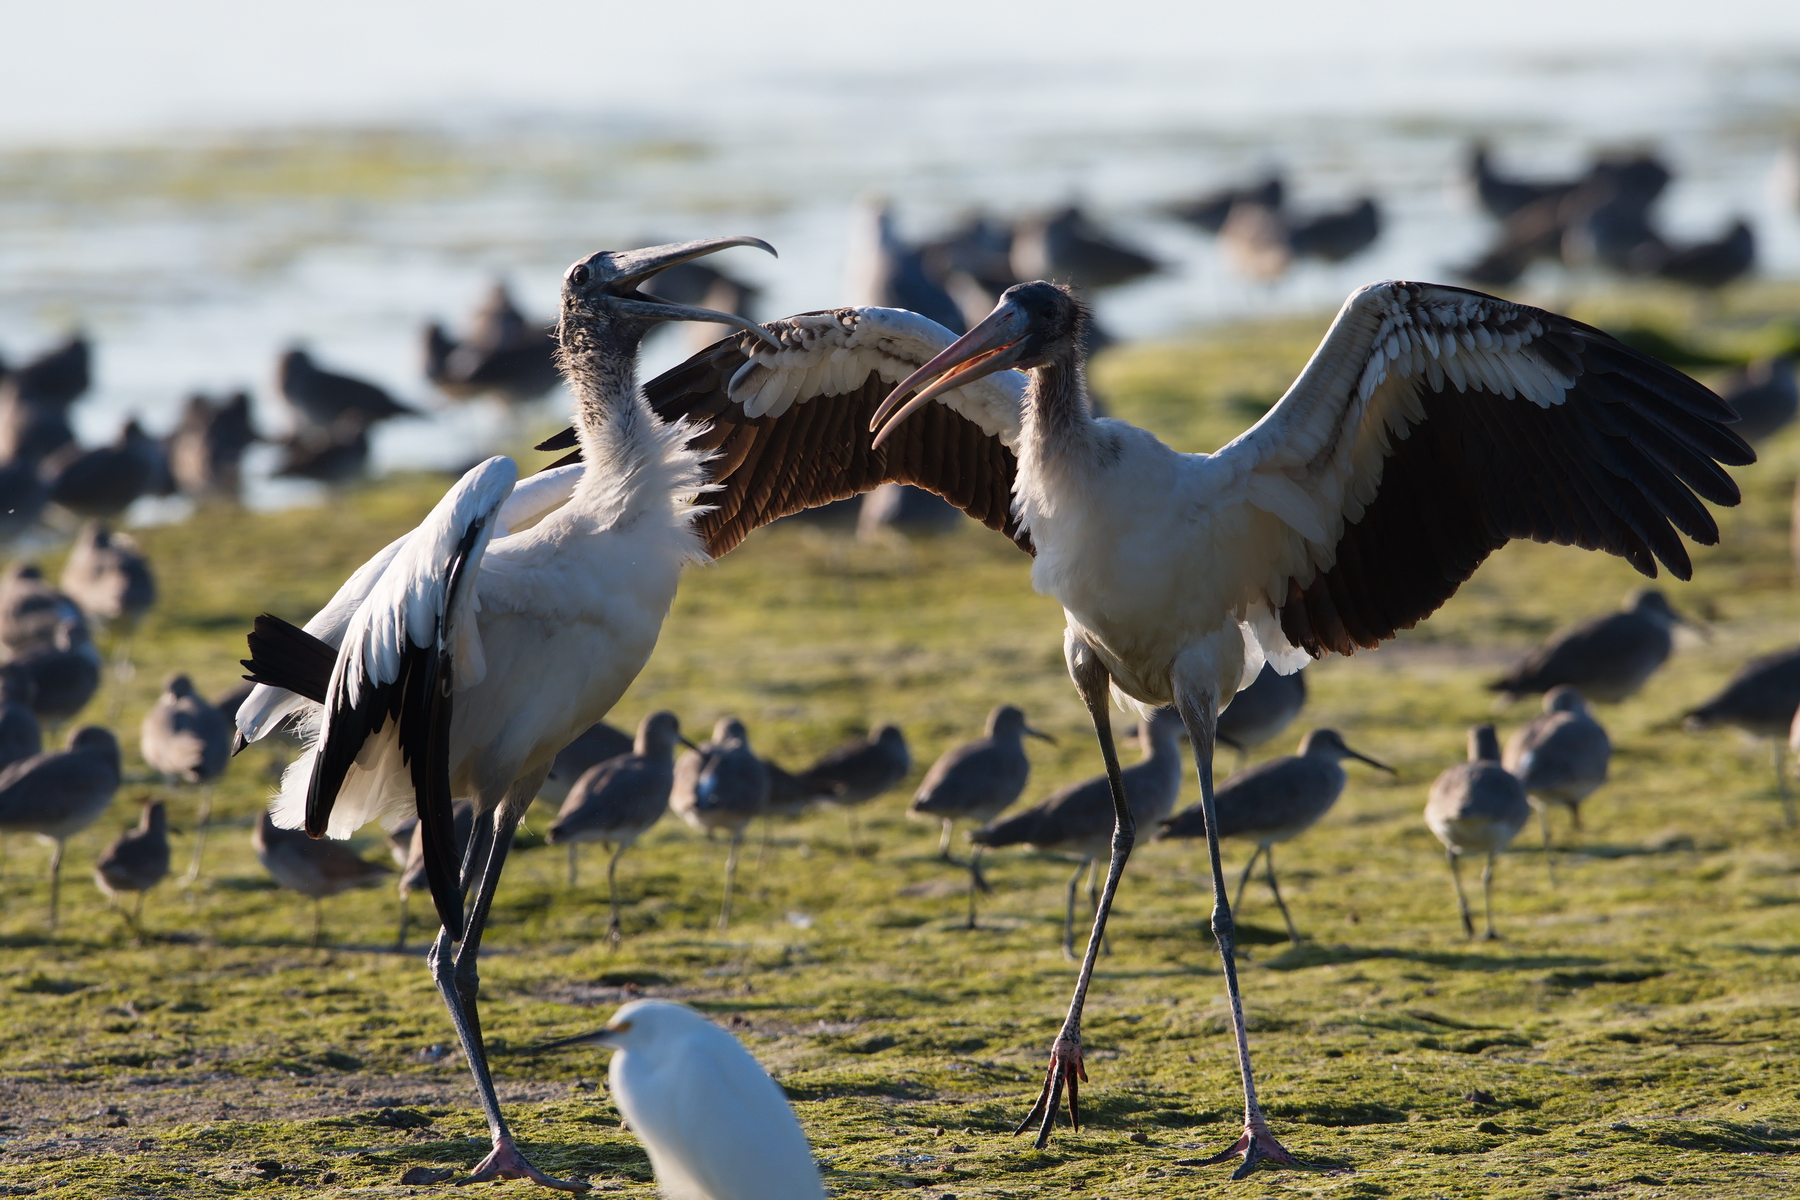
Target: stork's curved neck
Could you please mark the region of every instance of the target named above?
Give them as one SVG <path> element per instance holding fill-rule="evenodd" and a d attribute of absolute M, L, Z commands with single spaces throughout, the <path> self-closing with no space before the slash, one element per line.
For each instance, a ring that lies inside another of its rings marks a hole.
<path fill-rule="evenodd" d="M 1049 359 L 1029 371 L 1022 434 L 1025 443 L 1039 453 L 1051 453 L 1084 445 L 1092 431 L 1093 421 L 1086 389 L 1084 356 L 1075 351 Z"/>
<path fill-rule="evenodd" d="M 642 486 L 652 486 L 644 468 L 663 459 L 666 439 L 658 436 L 663 426 L 642 395 L 637 382 L 637 359 L 642 330 L 565 313 L 559 328 L 559 361 L 574 397 L 574 419 L 585 468 L 575 501 L 589 508 L 629 509 Z"/>

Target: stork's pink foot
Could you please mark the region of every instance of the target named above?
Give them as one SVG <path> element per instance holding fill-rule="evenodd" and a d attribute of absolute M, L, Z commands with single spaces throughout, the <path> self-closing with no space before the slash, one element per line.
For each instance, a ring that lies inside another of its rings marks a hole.
<path fill-rule="evenodd" d="M 459 1185 L 505 1179 L 526 1179 L 550 1189 L 579 1193 L 589 1191 L 592 1186 L 585 1182 L 565 1181 L 546 1175 L 529 1162 L 517 1149 L 510 1135 L 495 1140 L 494 1148 L 466 1179 L 459 1181 Z"/>
<path fill-rule="evenodd" d="M 1079 1083 L 1087 1081 L 1078 1030 L 1064 1028 L 1054 1042 L 1044 1087 L 1032 1109 L 1014 1131 L 1015 1135 L 1036 1122 L 1041 1123 L 1035 1146 L 1041 1150 L 1048 1145 L 1065 1086 L 1068 1094 L 1070 1129 L 1079 1129 Z"/>
<path fill-rule="evenodd" d="M 1234 1144 L 1222 1152 L 1195 1164 L 1201 1166 L 1218 1165 L 1239 1157 L 1244 1160 L 1230 1177 L 1234 1180 L 1241 1180 L 1249 1176 L 1262 1164 L 1305 1170 L 1337 1170 L 1332 1167 L 1304 1162 L 1293 1157 L 1271 1134 L 1263 1118 L 1258 1115 L 1246 1118 L 1244 1132 Z"/>

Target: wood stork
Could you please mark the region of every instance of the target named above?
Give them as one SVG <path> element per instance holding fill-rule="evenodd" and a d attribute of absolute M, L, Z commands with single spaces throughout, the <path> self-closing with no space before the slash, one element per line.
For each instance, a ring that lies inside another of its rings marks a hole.
<path fill-rule="evenodd" d="M 413 532 L 391 544 L 358 570 L 304 632 L 265 616 L 252 636 L 251 677 L 270 687 L 246 700 L 237 717 L 241 735 L 252 740 L 309 701 L 318 707 L 310 749 L 288 771 L 275 810 L 279 824 L 344 838 L 371 820 L 417 811 L 428 877 L 442 927 L 428 959 L 472 1070 L 494 1143 L 471 1180 L 522 1177 L 566 1190 L 579 1188 L 541 1173 L 516 1148 L 492 1085 L 476 1010 L 480 939 L 514 830 L 560 749 L 606 714 L 639 672 L 655 644 L 682 566 L 705 556 L 692 524 L 705 478 L 682 425 L 665 425 L 645 403 L 634 379 L 638 344 L 653 326 L 667 320 L 703 320 L 756 329 L 740 317 L 659 301 L 636 290 L 654 272 L 730 246 L 766 244 L 752 238 L 729 238 L 594 255 L 572 266 L 563 278 L 560 359 L 574 395 L 586 468 L 541 475 L 520 487 L 513 461 L 495 456 L 466 474 Z M 459 884 L 453 859 L 452 796 L 473 798 L 480 818 Z M 462 896 L 479 869 L 479 883 L 465 923 Z"/>
<path fill-rule="evenodd" d="M 1352 294 L 1298 381 L 1256 426 L 1214 455 L 1177 453 L 1130 424 L 1093 417 L 1086 398 L 1081 337 L 1087 313 L 1069 293 L 1043 281 L 1010 288 L 989 318 L 940 353 L 950 334 L 912 314 L 851 307 L 768 322 L 773 347 L 738 334 L 650 382 L 645 397 L 660 415 L 703 423 L 688 444 L 714 454 L 702 470 L 713 489 L 694 527 L 714 557 L 773 519 L 896 480 L 929 488 L 1036 555 L 1032 581 L 1065 608 L 1067 662 L 1100 739 L 1117 813 L 1127 813 L 1110 732 L 1108 688 L 1141 708 L 1177 703 L 1195 746 L 1205 804 L 1211 805 L 1212 732 L 1218 710 L 1267 660 L 1290 672 L 1312 657 L 1369 648 L 1436 611 L 1491 552 L 1517 536 L 1609 551 L 1651 576 L 1658 560 L 1683 579 L 1692 567 L 1677 530 L 1706 545 L 1718 540 L 1717 525 L 1698 498 L 1734 505 L 1739 491 L 1720 465 L 1753 462 L 1751 449 L 1726 427 L 1734 414 L 1697 382 L 1594 329 L 1559 315 L 1458 288 L 1410 282 L 1378 282 Z M 1292 1161 L 1268 1131 L 1253 1088 L 1216 837 L 1208 835 L 1218 935 L 1245 1089 L 1245 1135 L 1219 1159 Z M 1078 1019 L 1099 938 L 1094 936 L 1034 1114 L 1046 1143 L 1064 1083 L 1082 1072 Z M 1128 820 L 1117 828 L 1097 934 L 1134 837 Z M 580 436 L 571 429 L 540 448 L 571 448 Z"/>

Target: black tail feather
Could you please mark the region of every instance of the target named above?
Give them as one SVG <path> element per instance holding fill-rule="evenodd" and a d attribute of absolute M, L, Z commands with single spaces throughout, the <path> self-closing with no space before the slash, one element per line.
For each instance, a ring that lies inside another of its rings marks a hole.
<path fill-rule="evenodd" d="M 248 642 L 251 657 L 240 663 L 249 671 L 246 680 L 286 690 L 315 703 L 323 704 L 337 655 L 336 650 L 323 640 L 280 618 L 266 613 L 256 617 Z"/>

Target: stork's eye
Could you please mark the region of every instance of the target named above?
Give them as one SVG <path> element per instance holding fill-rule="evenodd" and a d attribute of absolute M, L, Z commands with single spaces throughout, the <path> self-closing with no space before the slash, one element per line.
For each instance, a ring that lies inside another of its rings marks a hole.
<path fill-rule="evenodd" d="M 591 272 L 588 266 L 584 263 L 579 263 L 571 267 L 567 275 L 567 281 L 571 286 L 578 287 L 584 286 L 589 280 Z"/>

